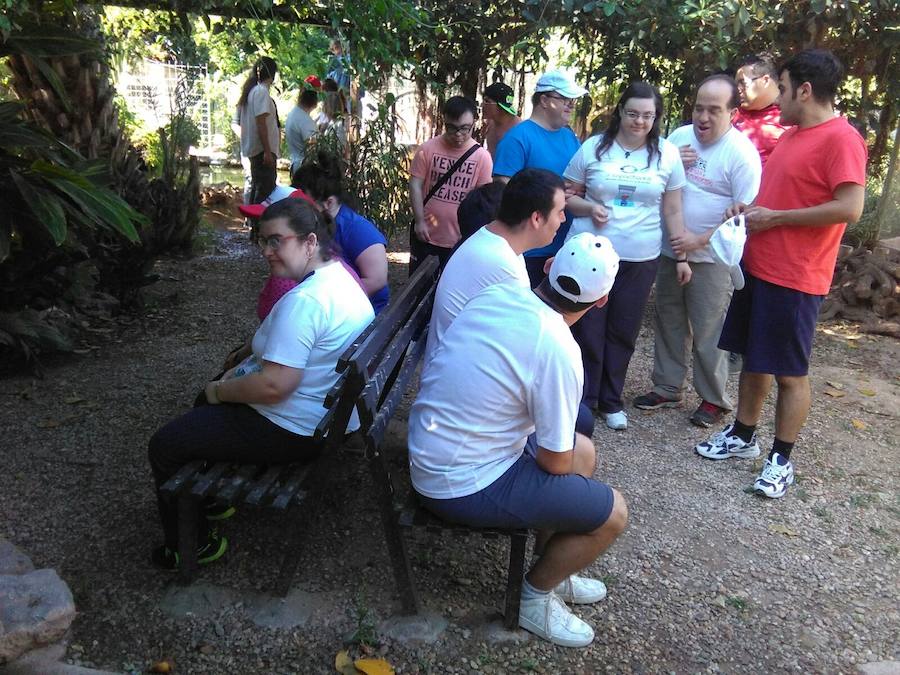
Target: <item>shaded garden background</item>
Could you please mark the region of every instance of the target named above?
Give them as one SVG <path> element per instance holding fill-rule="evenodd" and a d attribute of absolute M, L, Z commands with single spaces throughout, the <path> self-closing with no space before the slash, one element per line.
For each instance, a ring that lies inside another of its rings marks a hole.
<path fill-rule="evenodd" d="M 477 96 L 485 84 L 499 78 L 514 85 L 521 106 L 527 98 L 526 77 L 553 64 L 573 69 L 592 94 L 579 105 L 574 126 L 584 136 L 613 104 L 623 83 L 638 78 L 659 84 L 667 100 L 667 128 L 689 119 L 691 91 L 709 73 L 733 67 L 742 55 L 767 49 L 781 56 L 812 45 L 833 49 L 846 65 L 850 76 L 840 94 L 839 107 L 866 136 L 870 151 L 868 196 L 864 218 L 848 230 L 848 243 L 871 247 L 883 234 L 900 234 L 897 190 L 890 191 L 897 163 L 900 19 L 896 0 L 815 0 L 798 2 L 747 0 L 628 0 L 617 2 L 591 0 L 416 3 L 409 0 L 351 0 L 341 4 L 319 1 L 296 5 L 243 1 L 235 3 L 122 0 L 115 6 L 6 0 L 0 22 L 0 55 L 4 61 L 0 110 L 0 183 L 4 207 L 0 217 L 0 367 L 39 366 L 34 357 L 45 351 L 73 349 L 78 333 L 123 311 L 141 312 L 141 287 L 153 282 L 152 264 L 160 254 L 189 254 L 201 223 L 198 168 L 187 152 L 196 128 L 182 103 L 193 84 L 187 76 L 177 90 L 171 122 L 159 129 L 140 129 L 111 85 L 111 73 L 123 62 L 147 57 L 209 67 L 219 82 L 235 78 L 264 53 L 277 59 L 283 89 L 297 90 L 306 74 L 325 72 L 329 39 L 339 37 L 348 45 L 355 82 L 369 93 L 372 119 L 351 146 L 351 189 L 359 195 L 364 211 L 389 233 L 407 225 L 406 169 L 410 149 L 397 142 L 395 101 L 387 86 L 398 77 L 412 82 L 416 92 L 420 136 L 440 131 L 439 106 L 453 93 Z M 217 109 L 230 118 L 233 100 Z"/>

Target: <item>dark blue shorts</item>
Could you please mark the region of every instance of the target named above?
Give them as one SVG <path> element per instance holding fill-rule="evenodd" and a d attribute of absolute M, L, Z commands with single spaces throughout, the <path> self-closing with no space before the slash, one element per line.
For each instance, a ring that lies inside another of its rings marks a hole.
<path fill-rule="evenodd" d="M 496 481 L 479 492 L 463 497 L 448 499 L 434 499 L 418 495 L 423 505 L 444 520 L 476 527 L 544 529 L 562 532 L 583 533 L 591 532 L 604 524 L 612 512 L 614 497 L 612 489 L 606 484 L 578 475 L 551 475 L 538 466 L 535 459 L 536 443 L 532 434 L 529 438 L 522 456 Z"/>
<path fill-rule="evenodd" d="M 816 322 L 824 296 L 811 295 L 797 290 L 776 285 L 753 276 L 744 271 L 746 283 L 743 289 L 734 291 L 718 345 L 721 350 L 743 354 L 743 371 L 788 376 L 807 376 Z"/>

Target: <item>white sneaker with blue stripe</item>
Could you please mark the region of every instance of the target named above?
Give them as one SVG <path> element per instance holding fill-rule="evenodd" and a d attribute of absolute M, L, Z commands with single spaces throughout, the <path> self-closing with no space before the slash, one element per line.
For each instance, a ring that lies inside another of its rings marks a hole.
<path fill-rule="evenodd" d="M 753 487 L 756 493 L 761 494 L 769 498 L 782 498 L 786 493 L 787 489 L 794 481 L 794 472 L 792 463 L 777 453 L 773 453 L 772 457 L 766 460 L 760 475 L 756 480 Z"/>
<path fill-rule="evenodd" d="M 751 438 L 750 442 L 745 441 L 733 433 L 733 423 L 720 432 L 715 433 L 710 439 L 695 446 L 695 452 L 704 457 L 715 460 L 721 460 L 733 457 L 744 458 L 755 458 L 761 455 L 755 432 Z"/>

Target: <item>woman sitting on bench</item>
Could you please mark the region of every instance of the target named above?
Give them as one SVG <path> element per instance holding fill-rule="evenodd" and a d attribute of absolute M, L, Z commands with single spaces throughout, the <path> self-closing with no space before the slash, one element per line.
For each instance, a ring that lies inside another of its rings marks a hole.
<path fill-rule="evenodd" d="M 374 318 L 372 307 L 363 290 L 343 266 L 331 258 L 331 224 L 328 218 L 303 201 L 288 199 L 269 206 L 260 219 L 258 242 L 273 274 L 294 279 L 300 283 L 280 299 L 252 337 L 252 355 L 205 387 L 206 402 L 163 426 L 149 441 L 149 458 L 157 490 L 184 465 L 195 460 L 278 464 L 313 458 L 321 449 L 312 437 L 324 411 L 324 397 L 337 380 L 336 363 L 341 354 Z M 178 520 L 176 504 L 157 496 L 165 543 L 152 551 L 154 565 L 169 570 L 177 569 Z M 228 542 L 210 528 L 204 513 L 199 522 L 198 560 L 202 565 L 223 556 Z M 348 430 L 355 430 L 359 423 L 354 415 Z"/>

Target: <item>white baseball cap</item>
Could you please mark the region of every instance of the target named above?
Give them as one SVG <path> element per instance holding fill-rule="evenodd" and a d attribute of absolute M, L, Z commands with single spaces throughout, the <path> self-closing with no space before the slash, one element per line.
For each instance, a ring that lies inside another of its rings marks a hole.
<path fill-rule="evenodd" d="M 745 281 L 740 265 L 747 236 L 745 224 L 745 217 L 742 213 L 730 218 L 720 225 L 711 236 L 709 243 L 714 262 L 728 266 L 735 290 L 743 289 Z"/>
<path fill-rule="evenodd" d="M 585 309 L 605 296 L 610 292 L 619 268 L 619 257 L 608 238 L 588 232 L 583 232 L 569 238 L 555 256 L 546 281 L 558 297 L 554 297 L 561 310 L 573 312 Z"/>
<path fill-rule="evenodd" d="M 586 94 L 588 90 L 575 83 L 573 78 L 569 75 L 559 70 L 554 70 L 544 73 L 539 79 L 535 88 L 535 93 L 550 92 L 555 92 L 566 98 L 580 98 Z"/>

